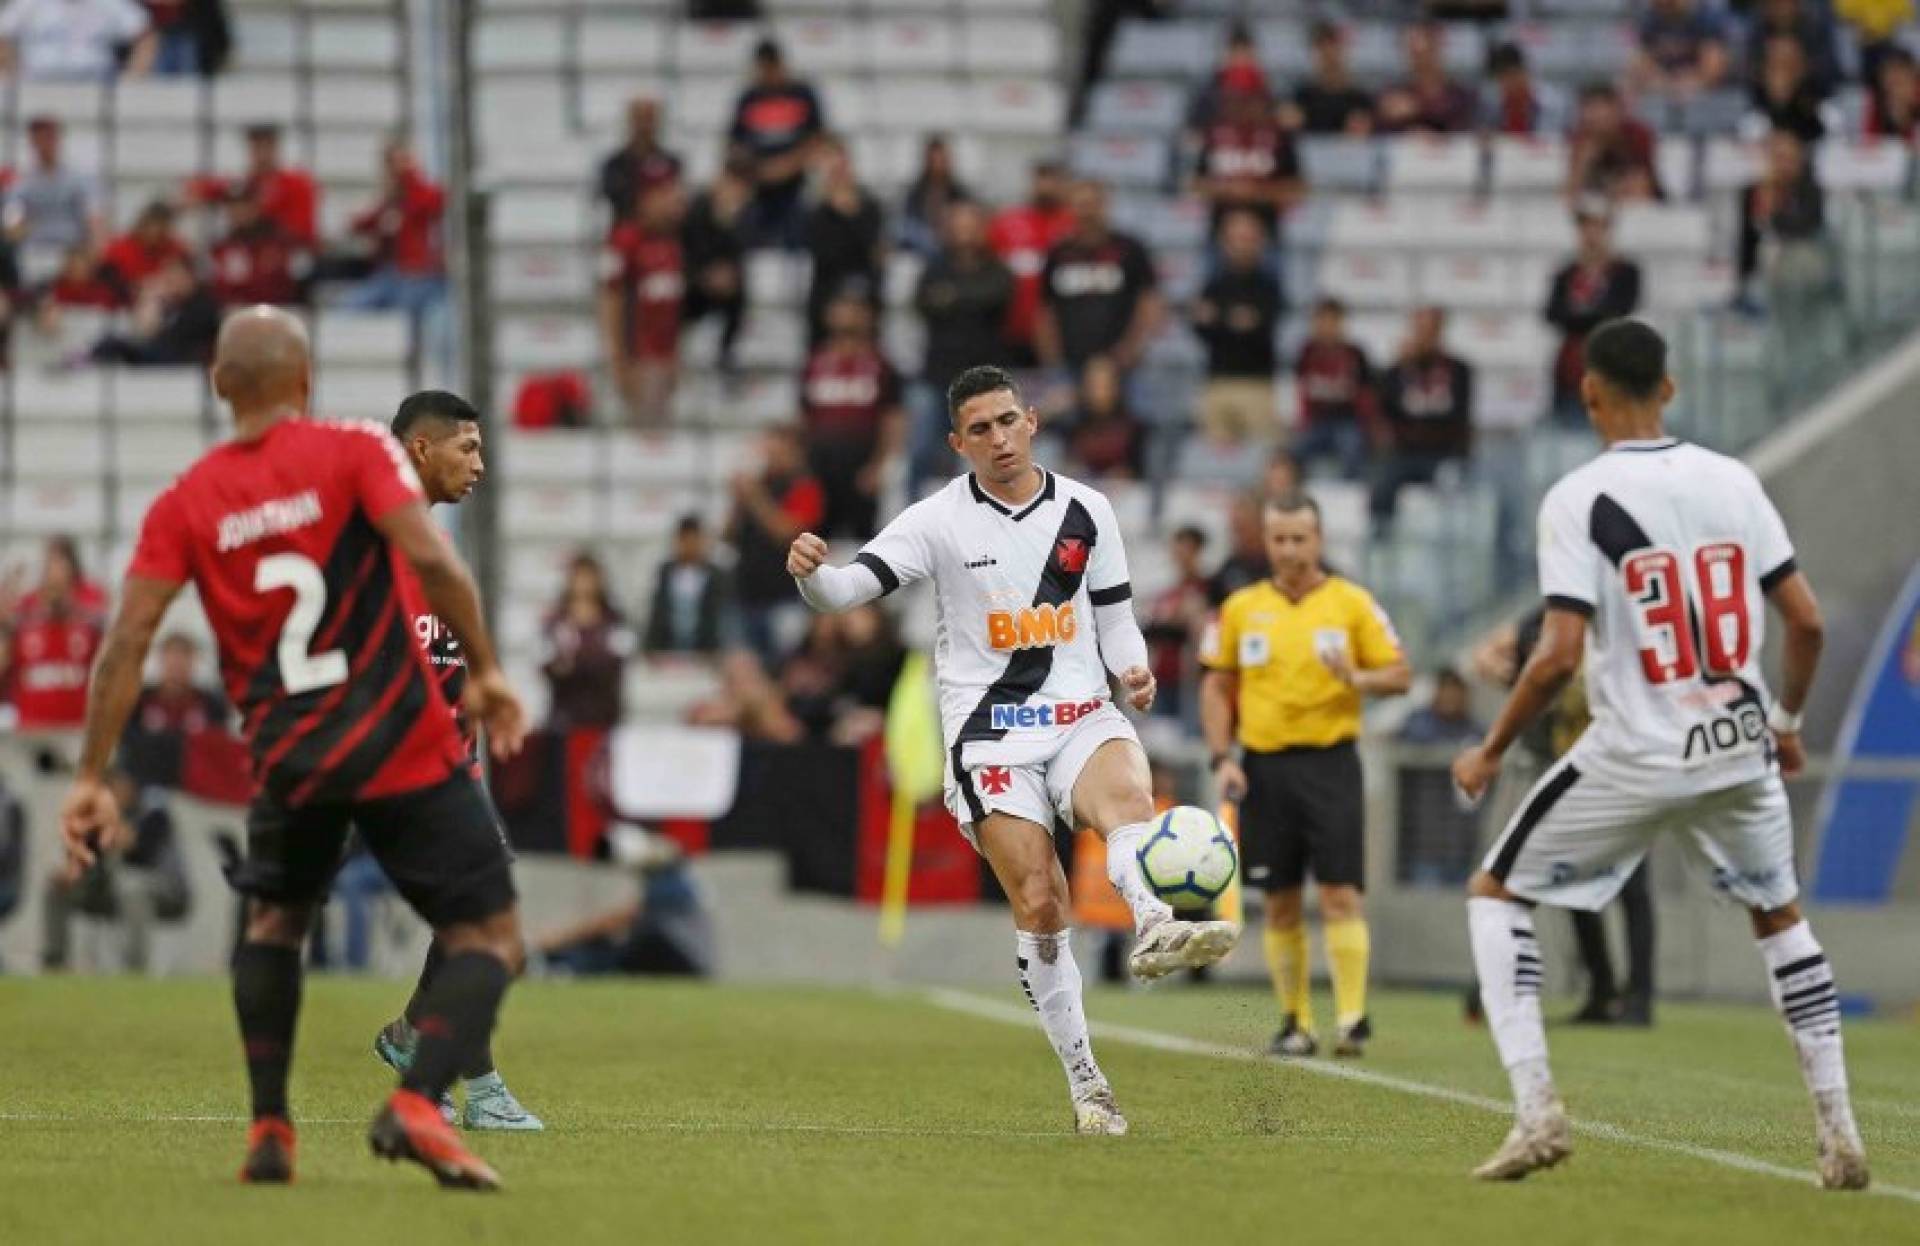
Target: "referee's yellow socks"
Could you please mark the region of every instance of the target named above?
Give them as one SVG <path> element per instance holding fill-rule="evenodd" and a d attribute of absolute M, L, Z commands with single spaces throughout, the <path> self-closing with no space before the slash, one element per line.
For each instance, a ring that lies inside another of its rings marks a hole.
<path fill-rule="evenodd" d="M 1324 935 L 1335 1001 L 1337 1023 L 1344 1029 L 1365 1017 L 1370 954 L 1370 934 L 1367 922 L 1362 917 L 1324 923 Z"/>
<path fill-rule="evenodd" d="M 1277 1001 L 1283 1016 L 1291 1014 L 1302 1028 L 1310 1032 L 1313 1027 L 1310 985 L 1309 948 L 1306 924 L 1302 923 L 1284 930 L 1263 926 L 1263 943 Z"/>

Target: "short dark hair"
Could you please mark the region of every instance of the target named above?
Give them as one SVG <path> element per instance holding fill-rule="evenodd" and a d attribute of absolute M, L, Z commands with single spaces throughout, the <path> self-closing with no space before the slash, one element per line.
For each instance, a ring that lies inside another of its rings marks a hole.
<path fill-rule="evenodd" d="M 1324 295 L 1317 300 L 1313 307 L 1313 314 L 1327 313 L 1344 316 L 1346 312 L 1345 304 L 1339 299 L 1330 295 Z"/>
<path fill-rule="evenodd" d="M 699 514 L 689 512 L 681 516 L 677 523 L 675 532 L 677 536 L 698 535 L 704 533 L 704 523 L 702 518 Z"/>
<path fill-rule="evenodd" d="M 981 395 L 1004 390 L 1012 392 L 1017 402 L 1022 394 L 1018 385 L 1007 369 L 990 365 L 979 365 L 964 370 L 950 384 L 946 393 L 950 417 L 956 417 L 967 402 Z"/>
<path fill-rule="evenodd" d="M 1264 505 L 1266 510 L 1285 515 L 1309 511 L 1314 517 L 1316 528 L 1324 530 L 1324 526 L 1320 506 L 1312 496 L 1303 490 L 1295 490 L 1265 497 Z"/>
<path fill-rule="evenodd" d="M 1588 337 L 1585 344 L 1585 366 L 1629 400 L 1642 402 L 1655 398 L 1667 373 L 1667 344 L 1658 332 L 1641 320 L 1630 318 L 1618 318 L 1602 323 Z"/>
<path fill-rule="evenodd" d="M 752 59 L 755 63 L 778 65 L 784 63 L 784 53 L 781 44 L 774 38 L 766 37 L 759 40 L 753 48 Z"/>
<path fill-rule="evenodd" d="M 1435 685 L 1453 684 L 1464 688 L 1467 682 L 1457 669 L 1449 665 L 1438 668 L 1434 674 Z"/>
<path fill-rule="evenodd" d="M 1526 60 L 1523 52 L 1518 44 L 1511 42 L 1503 42 L 1494 46 L 1488 56 L 1487 69 L 1488 73 L 1495 76 L 1511 70 L 1525 70 Z"/>
<path fill-rule="evenodd" d="M 1589 82 L 1579 91 L 1579 99 L 1582 103 L 1597 100 L 1617 101 L 1620 97 L 1617 89 L 1610 82 L 1602 81 Z"/>
<path fill-rule="evenodd" d="M 1208 540 L 1206 532 L 1196 525 L 1187 524 L 1179 527 L 1172 533 L 1173 540 L 1190 543 L 1200 548 L 1204 548 Z"/>
<path fill-rule="evenodd" d="M 391 423 L 391 431 L 395 437 L 404 440 L 421 424 L 432 422 L 455 426 L 466 423 L 480 424 L 481 419 L 477 410 L 461 396 L 442 390 L 425 390 L 414 393 L 402 401 Z"/>

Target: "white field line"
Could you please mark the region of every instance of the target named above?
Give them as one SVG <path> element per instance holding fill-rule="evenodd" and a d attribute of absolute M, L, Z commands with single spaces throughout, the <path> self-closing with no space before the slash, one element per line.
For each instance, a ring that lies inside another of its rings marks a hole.
<path fill-rule="evenodd" d="M 592 1122 L 578 1127 L 571 1132 L 674 1133 L 761 1133 L 856 1137 L 993 1138 L 1056 1139 L 1071 1136 L 1059 1131 L 1011 1131 L 996 1129 L 963 1129 L 794 1122 L 654 1120 Z M 240 1115 L 198 1114 L 105 1114 L 0 1112 L 0 1126 L 9 1123 L 165 1124 L 199 1124 L 244 1125 L 251 1119 Z M 332 1118 L 300 1116 L 296 1121 L 297 1126 L 364 1126 L 370 1118 Z"/>
<path fill-rule="evenodd" d="M 1343 1064 L 1319 1061 L 1275 1061 L 1259 1052 L 1126 1025 L 1101 1023 L 1092 1025 L 1093 1035 L 1104 1040 L 1169 1053 L 1257 1064 L 1272 1064 L 1279 1069 L 1375 1086 L 1413 1096 L 1457 1104 L 1505 1117 L 1511 1115 L 1511 1104 L 1495 1098 Z M 1735 1152 L 1635 1134 L 1610 1123 L 1576 1119 L 1574 1129 L 1585 1135 L 1650 1150 L 1669 1152 L 1732 1169 L 1809 1185 L 1813 1180 L 1810 1169 L 1794 1168 Z M 922 996 L 936 1007 L 1004 1024 L 1037 1028 L 1039 1022 L 1030 1009 L 948 988 L 932 988 Z M 1920 1190 L 1877 1183 L 1869 1188 L 1872 1193 L 1920 1204 Z"/>

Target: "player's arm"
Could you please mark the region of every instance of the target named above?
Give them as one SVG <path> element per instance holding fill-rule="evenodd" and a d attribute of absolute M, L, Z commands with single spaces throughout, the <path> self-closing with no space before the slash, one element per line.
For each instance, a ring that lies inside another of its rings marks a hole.
<path fill-rule="evenodd" d="M 1782 649 L 1782 682 L 1780 694 L 1768 721 L 1776 740 L 1782 772 L 1790 777 L 1804 769 L 1805 757 L 1799 722 L 1815 676 L 1824 644 L 1824 620 L 1816 597 L 1805 575 L 1795 570 L 1772 585 L 1767 596 L 1787 627 Z"/>
<path fill-rule="evenodd" d="M 1095 517 L 1097 534 L 1085 575 L 1097 643 L 1105 668 L 1117 686 L 1116 693 L 1141 713 L 1150 710 L 1158 690 L 1149 662 L 1149 653 L 1133 607 L 1130 573 L 1118 519 L 1104 495 L 1093 494 L 1087 499 Z"/>
<path fill-rule="evenodd" d="M 502 673 L 472 576 L 446 537 L 433 525 L 424 502 L 416 499 L 384 510 L 373 524 L 414 569 L 433 612 L 450 627 L 465 652 L 469 666 L 466 700 L 469 712 L 485 727 L 493 753 L 502 758 L 518 752 L 526 732 L 525 712 Z"/>
<path fill-rule="evenodd" d="M 1235 754 L 1237 715 L 1240 687 L 1239 654 L 1240 648 L 1238 614 L 1230 598 L 1203 634 L 1199 654 L 1203 670 L 1199 693 L 1200 724 L 1210 759 L 1210 768 L 1223 799 L 1236 802 L 1245 794 L 1246 776 Z"/>
<path fill-rule="evenodd" d="M 74 783 L 61 813 L 69 876 L 76 876 L 96 861 L 100 852 L 122 847 L 128 834 L 117 803 L 104 776 L 141 689 L 143 668 L 152 640 L 182 583 L 130 575 L 124 585 L 120 605 L 96 659 L 89 691 L 82 749 Z"/>
<path fill-rule="evenodd" d="M 843 568 L 828 564 L 829 549 L 825 540 L 810 532 L 801 532 L 790 545 L 787 567 L 803 598 L 812 609 L 827 613 L 846 611 L 888 595 L 902 587 L 927 577 L 932 569 L 930 545 L 924 531 L 926 525 L 924 503 L 918 503 L 899 514 Z"/>
<path fill-rule="evenodd" d="M 1545 612 L 1539 643 L 1521 671 L 1506 702 L 1481 744 L 1462 754 L 1453 767 L 1455 780 L 1465 794 L 1476 799 L 1483 794 L 1499 767 L 1501 758 L 1519 735 L 1551 706 L 1578 670 L 1583 659 L 1588 616 L 1580 610 L 1550 603 Z"/>

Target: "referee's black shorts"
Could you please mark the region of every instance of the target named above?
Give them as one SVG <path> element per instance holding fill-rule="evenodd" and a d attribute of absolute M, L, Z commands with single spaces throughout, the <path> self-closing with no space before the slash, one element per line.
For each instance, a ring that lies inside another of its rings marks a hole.
<path fill-rule="evenodd" d="M 1310 872 L 1317 884 L 1365 887 L 1364 798 L 1360 761 L 1352 741 L 1321 748 L 1296 748 L 1267 753 L 1248 751 L 1242 763 L 1249 783 L 1240 814 L 1241 849 L 1246 886 L 1262 890 L 1283 890 L 1301 887 Z"/>

